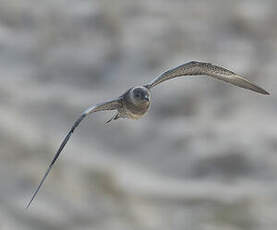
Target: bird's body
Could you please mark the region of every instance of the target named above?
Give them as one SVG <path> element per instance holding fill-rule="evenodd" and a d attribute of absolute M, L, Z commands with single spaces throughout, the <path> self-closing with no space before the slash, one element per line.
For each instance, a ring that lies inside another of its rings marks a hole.
<path fill-rule="evenodd" d="M 27 206 L 29 207 L 55 162 L 75 129 L 86 116 L 95 112 L 107 110 L 116 110 L 117 112 L 111 119 L 106 122 L 107 123 L 113 120 L 116 120 L 120 118 L 127 118 L 137 120 L 146 114 L 150 108 L 151 100 L 151 89 L 155 86 L 167 80 L 182 76 L 191 75 L 207 75 L 220 80 L 227 82 L 236 86 L 254 91 L 261 94 L 268 95 L 269 93 L 260 87 L 252 83 L 246 79 L 233 72 L 222 67 L 216 66 L 209 63 L 198 62 L 192 61 L 167 71 L 154 79 L 150 83 L 140 86 L 133 87 L 126 91 L 124 94 L 117 98 L 106 102 L 94 105 L 85 110 L 75 122 L 63 141 L 49 166 L 40 183 Z"/>

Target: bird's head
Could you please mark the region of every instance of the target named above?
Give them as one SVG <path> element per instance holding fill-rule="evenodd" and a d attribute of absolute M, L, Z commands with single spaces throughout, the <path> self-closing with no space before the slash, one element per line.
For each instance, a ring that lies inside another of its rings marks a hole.
<path fill-rule="evenodd" d="M 130 89 L 129 94 L 129 98 L 130 96 L 131 102 L 135 105 L 149 105 L 150 103 L 151 98 L 151 94 L 150 90 L 145 87 L 141 86 L 137 86 L 139 87 L 134 87 Z"/>

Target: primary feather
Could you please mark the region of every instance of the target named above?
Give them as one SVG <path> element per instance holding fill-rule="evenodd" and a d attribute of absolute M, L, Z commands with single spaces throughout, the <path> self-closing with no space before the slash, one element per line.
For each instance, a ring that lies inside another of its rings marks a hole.
<path fill-rule="evenodd" d="M 146 86 L 147 88 L 151 88 L 159 84 L 164 81 L 172 79 L 177 77 L 191 75 L 206 75 L 232 84 L 236 86 L 257 92 L 266 95 L 270 94 L 265 90 L 253 83 L 239 75 L 227 69 L 208 63 L 192 61 L 192 62 L 187 63 L 174 68 L 167 71 L 153 80 L 148 84 Z"/>
<path fill-rule="evenodd" d="M 55 155 L 43 177 L 40 183 L 34 193 L 31 199 L 27 205 L 26 208 L 28 208 L 31 204 L 33 200 L 39 191 L 41 187 L 49 173 L 52 167 L 58 158 L 66 144 L 70 138 L 73 133 L 75 129 L 87 115 L 94 112 L 108 110 L 112 110 L 119 109 L 121 105 L 118 99 L 114 100 L 95 105 L 91 107 L 90 107 L 82 113 L 80 117 L 76 120 L 71 128 L 65 137 Z"/>

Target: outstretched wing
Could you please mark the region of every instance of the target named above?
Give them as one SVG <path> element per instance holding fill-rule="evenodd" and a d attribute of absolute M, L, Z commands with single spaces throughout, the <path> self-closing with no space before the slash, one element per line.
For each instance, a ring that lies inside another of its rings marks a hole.
<path fill-rule="evenodd" d="M 50 171 L 52 167 L 56 161 L 64 147 L 68 141 L 75 129 L 80 123 L 88 114 L 100 111 L 109 110 L 115 110 L 120 108 L 121 106 L 120 99 L 116 99 L 114 100 L 95 105 L 90 107 L 81 114 L 81 115 L 75 122 L 65 137 L 59 148 L 50 164 L 41 181 L 34 193 L 31 199 L 27 205 L 26 208 L 28 208 L 37 194 L 42 185 Z"/>
<path fill-rule="evenodd" d="M 164 81 L 177 77 L 189 75 L 207 75 L 215 78 L 232 84 L 236 86 L 254 91 L 262 94 L 269 95 L 269 93 L 265 90 L 258 86 L 252 83 L 246 79 L 233 72 L 222 67 L 221 67 L 208 63 L 192 61 L 192 62 L 187 63 L 179 66 L 175 68 L 169 70 L 156 78 L 144 87 L 151 88 L 155 86 Z"/>

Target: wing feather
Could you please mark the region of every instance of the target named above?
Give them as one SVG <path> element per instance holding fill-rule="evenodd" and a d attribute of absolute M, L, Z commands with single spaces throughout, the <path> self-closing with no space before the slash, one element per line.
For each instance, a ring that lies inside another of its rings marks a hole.
<path fill-rule="evenodd" d="M 109 110 L 115 110 L 120 108 L 121 104 L 118 98 L 117 100 L 114 100 L 95 105 L 90 107 L 82 113 L 80 117 L 76 120 L 71 128 L 65 137 L 59 148 L 54 156 L 54 157 L 50 164 L 41 181 L 34 193 L 31 199 L 27 205 L 26 208 L 28 208 L 31 204 L 33 200 L 37 194 L 45 180 L 51 169 L 54 164 L 58 158 L 64 147 L 70 138 L 75 129 L 88 114 L 100 111 Z"/>
<path fill-rule="evenodd" d="M 208 63 L 192 61 L 192 62 L 187 63 L 174 68 L 167 71 L 153 80 L 148 84 L 146 86 L 147 88 L 151 88 L 159 84 L 164 81 L 172 79 L 177 77 L 191 75 L 207 75 L 217 79 L 222 80 L 229 83 L 239 87 L 254 91 L 261 94 L 268 95 L 270 94 L 267 91 L 246 79 L 235 73 L 227 69 Z"/>

